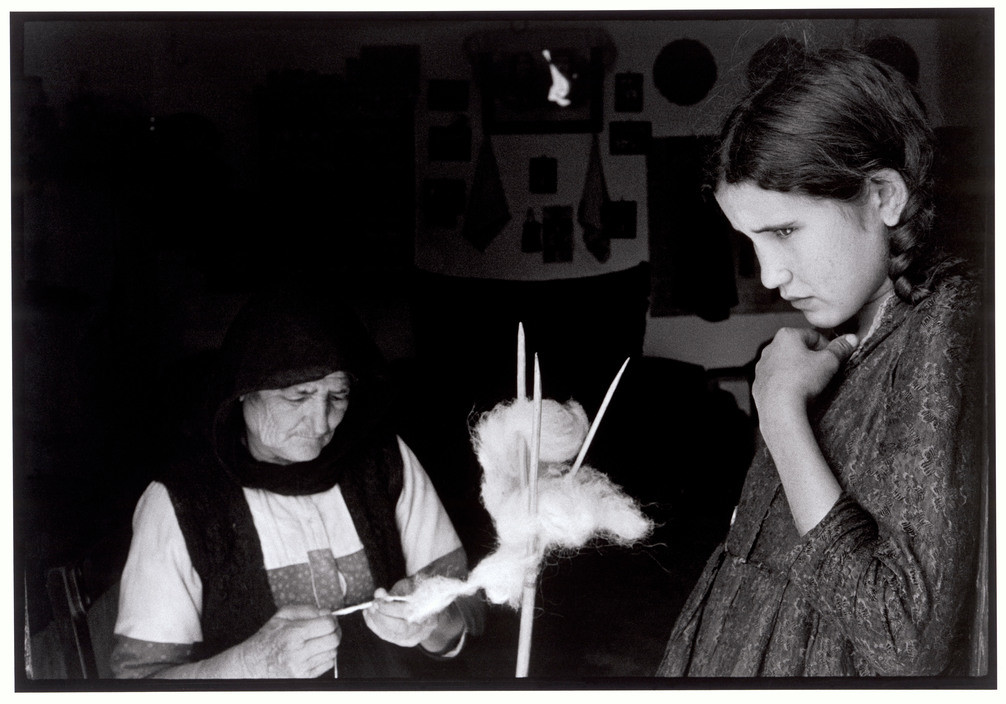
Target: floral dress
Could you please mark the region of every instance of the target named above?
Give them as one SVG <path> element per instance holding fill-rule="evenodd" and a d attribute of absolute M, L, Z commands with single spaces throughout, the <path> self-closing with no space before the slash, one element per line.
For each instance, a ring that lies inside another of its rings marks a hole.
<path fill-rule="evenodd" d="M 713 553 L 673 628 L 658 675 L 712 677 L 877 675 L 910 676 L 965 673 L 975 610 L 977 568 L 983 530 L 982 485 L 986 464 L 983 413 L 985 394 L 979 287 L 963 276 L 947 277 L 929 296 L 912 307 L 893 296 L 883 306 L 873 329 L 810 411 L 819 446 L 844 491 L 826 517 L 802 538 L 796 530 L 773 460 L 760 439 L 732 524 L 724 543 Z"/>

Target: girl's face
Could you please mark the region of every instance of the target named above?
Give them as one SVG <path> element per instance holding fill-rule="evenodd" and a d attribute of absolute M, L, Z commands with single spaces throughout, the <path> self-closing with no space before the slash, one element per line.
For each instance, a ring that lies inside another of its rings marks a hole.
<path fill-rule="evenodd" d="M 866 197 L 856 204 L 762 189 L 750 181 L 734 184 L 721 183 L 714 196 L 733 227 L 752 241 L 761 269 L 761 281 L 766 288 L 775 289 L 816 328 L 832 329 L 851 321 L 861 335 L 867 331 L 883 298 L 894 288 L 887 274 L 888 256 L 888 217 L 882 193 L 872 185 Z"/>
<path fill-rule="evenodd" d="M 344 372 L 336 372 L 321 379 L 281 389 L 263 390 L 248 394 L 241 399 L 247 434 L 248 448 L 253 457 L 261 461 L 284 464 L 314 460 L 331 440 L 335 429 L 343 419 L 349 403 L 349 379 Z"/>

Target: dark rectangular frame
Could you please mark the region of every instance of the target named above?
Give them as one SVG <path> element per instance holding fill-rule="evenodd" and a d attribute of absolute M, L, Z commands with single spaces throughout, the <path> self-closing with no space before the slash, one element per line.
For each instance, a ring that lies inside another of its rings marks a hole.
<path fill-rule="evenodd" d="M 603 128 L 603 84 L 605 72 L 601 48 L 590 48 L 589 55 L 583 56 L 589 67 L 587 81 L 589 88 L 589 95 L 586 107 L 573 112 L 563 112 L 562 108 L 557 107 L 546 116 L 533 113 L 526 115 L 501 115 L 497 105 L 499 90 L 498 78 L 493 70 L 494 60 L 515 52 L 491 52 L 480 55 L 478 60 L 479 84 L 481 94 L 484 132 L 490 134 L 598 133 Z M 553 49 L 584 53 L 579 49 L 558 46 Z"/>
<path fill-rule="evenodd" d="M 627 120 L 623 121 L 609 121 L 609 153 L 613 155 L 643 155 L 647 153 L 652 135 L 652 124 L 648 121 L 640 121 Z"/>

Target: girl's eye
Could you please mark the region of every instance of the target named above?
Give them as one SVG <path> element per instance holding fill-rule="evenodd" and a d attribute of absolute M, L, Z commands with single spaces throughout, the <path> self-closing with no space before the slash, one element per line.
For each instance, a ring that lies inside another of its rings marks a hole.
<path fill-rule="evenodd" d="M 773 231 L 777 238 L 781 239 L 785 239 L 789 238 L 794 231 L 795 228 L 781 228 Z"/>

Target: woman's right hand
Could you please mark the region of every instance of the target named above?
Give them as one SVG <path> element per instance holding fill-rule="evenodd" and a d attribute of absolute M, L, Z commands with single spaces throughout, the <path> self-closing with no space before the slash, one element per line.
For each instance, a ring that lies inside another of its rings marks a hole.
<path fill-rule="evenodd" d="M 342 634 L 336 619 L 327 610 L 305 605 L 283 606 L 260 630 L 238 647 L 241 661 L 247 678 L 311 678 L 316 677 L 333 668 Z"/>

